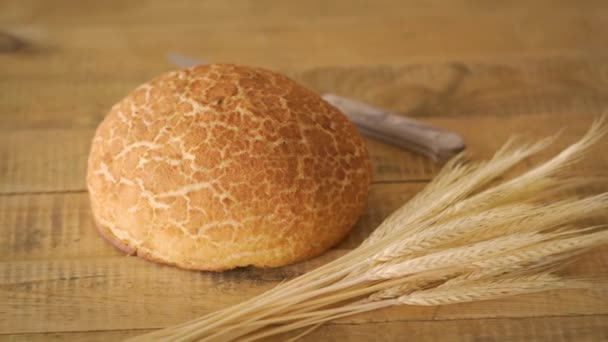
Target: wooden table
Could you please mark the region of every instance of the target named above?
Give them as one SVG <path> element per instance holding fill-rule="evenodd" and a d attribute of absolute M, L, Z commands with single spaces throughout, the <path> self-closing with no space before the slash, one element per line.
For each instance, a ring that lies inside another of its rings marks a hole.
<path fill-rule="evenodd" d="M 381 220 L 425 185 L 440 168 L 420 156 L 371 140 L 367 141 L 376 173 L 367 210 L 352 234 L 338 247 L 314 260 L 274 270 L 241 269 L 223 273 L 188 272 L 124 256 L 104 241 L 93 228 L 84 180 L 85 164 L 92 132 L 111 106 L 135 86 L 168 69 L 166 53 L 175 52 L 207 60 L 258 65 L 282 71 L 319 92 L 330 91 L 358 99 L 459 132 L 465 137 L 474 160 L 488 157 L 513 133 L 540 137 L 565 129 L 551 153 L 580 136 L 598 114 L 608 107 L 608 1 L 536 1 L 523 3 L 470 1 L 298 1 L 178 1 L 100 1 L 87 5 L 74 1 L 13 0 L 0 4 L 0 340 L 39 340 L 110 341 L 178 323 L 253 296 L 354 248 Z M 344 318 L 325 325 L 304 340 L 402 341 L 608 340 L 608 288 L 600 286 L 596 290 L 551 292 L 462 305 L 431 307 L 400 307 Z M 576 172 L 599 177 L 585 192 L 605 191 L 608 157 L 605 138 Z M 570 267 L 575 272 L 598 274 L 608 271 L 608 248 L 598 249 Z"/>

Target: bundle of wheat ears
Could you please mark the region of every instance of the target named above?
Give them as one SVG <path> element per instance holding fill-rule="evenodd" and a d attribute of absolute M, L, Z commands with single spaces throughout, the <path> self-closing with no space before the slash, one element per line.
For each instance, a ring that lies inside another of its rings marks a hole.
<path fill-rule="evenodd" d="M 438 305 L 485 300 L 526 293 L 569 288 L 588 288 L 595 280 L 555 274 L 567 260 L 608 241 L 606 225 L 589 225 L 587 218 L 604 216 L 608 208 L 608 192 L 584 198 L 565 195 L 589 181 L 563 171 L 581 160 L 590 147 L 607 133 L 605 116 L 594 123 L 584 137 L 549 160 L 515 177 L 505 177 L 507 172 L 525 159 L 541 151 L 554 141 L 554 137 L 530 144 L 516 144 L 512 139 L 488 161 L 474 164 L 464 162 L 463 155 L 451 160 L 428 186 L 390 216 L 356 249 L 326 265 L 280 285 L 269 291 L 238 305 L 215 312 L 186 323 L 137 337 L 142 340 L 219 341 L 236 340 L 251 341 L 291 331 L 291 339 L 297 339 L 328 320 L 396 305 Z"/>

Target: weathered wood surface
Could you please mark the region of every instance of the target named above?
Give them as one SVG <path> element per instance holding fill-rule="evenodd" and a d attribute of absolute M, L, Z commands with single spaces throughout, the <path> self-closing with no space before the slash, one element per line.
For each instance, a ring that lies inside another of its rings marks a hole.
<path fill-rule="evenodd" d="M 137 3 L 114 0 L 82 5 L 74 1 L 3 1 L 0 12 L 0 340 L 86 340 L 97 341 L 116 340 L 179 322 L 243 300 L 332 259 L 355 247 L 382 219 L 417 192 L 440 168 L 422 157 L 369 139 L 368 144 L 374 167 L 374 183 L 366 212 L 351 235 L 340 246 L 314 260 L 274 270 L 241 269 L 220 274 L 182 271 L 123 256 L 98 236 L 92 225 L 84 177 L 90 139 L 109 107 L 136 85 L 170 68 L 165 57 L 171 51 L 209 60 L 253 64 L 279 70 L 319 92 L 333 91 L 458 132 L 466 139 L 472 159 L 487 158 L 514 133 L 537 139 L 564 129 L 558 142 L 545 153 L 526 162 L 523 169 L 578 138 L 596 117 L 608 109 L 608 39 L 608 2 L 543 1 L 487 4 L 469 0 L 404 3 L 390 0 L 369 2 L 327 1 L 280 2 L 247 0 L 236 3 L 187 1 L 177 4 L 161 1 Z M 594 290 L 551 292 L 478 303 L 436 307 L 400 307 L 344 318 L 325 325 L 309 336 L 307 340 L 399 341 L 405 336 L 413 340 L 587 341 L 608 339 L 608 288 L 600 286 Z M 583 190 L 588 193 L 608 190 L 608 139 L 604 139 L 583 164 L 572 172 L 598 177 L 596 183 Z M 569 267 L 576 274 L 608 274 L 608 248 L 600 248 Z"/>

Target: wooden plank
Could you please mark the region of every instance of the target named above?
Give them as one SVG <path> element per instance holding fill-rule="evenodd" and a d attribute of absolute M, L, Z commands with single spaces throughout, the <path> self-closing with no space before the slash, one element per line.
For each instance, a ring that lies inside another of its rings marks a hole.
<path fill-rule="evenodd" d="M 599 315 L 578 317 L 542 317 L 507 319 L 486 319 L 464 320 L 434 321 L 410 321 L 367 324 L 330 324 L 322 326 L 301 341 L 402 341 L 406 338 L 411 341 L 548 341 L 598 341 L 608 339 L 607 316 Z"/>
<path fill-rule="evenodd" d="M 75 130 L 61 129 L 59 130 L 34 130 L 7 132 L 0 136 L 0 194 L 13 193 L 70 191 L 84 191 L 86 187 L 85 181 L 87 161 L 90 143 L 95 131 L 91 129 Z M 368 149 L 373 163 L 376 181 L 403 180 L 429 180 L 433 174 L 437 172 L 439 168 L 435 163 L 423 157 L 410 152 L 375 141 L 368 140 Z"/>
<path fill-rule="evenodd" d="M 87 193 L 76 193 L 0 196 L 0 261 L 37 260 L 57 260 L 79 258 L 98 258 L 108 256 L 113 257 L 123 255 L 103 240 L 93 225 Z M 420 190 L 424 184 L 374 184 L 370 192 L 369 203 L 357 225 L 349 236 L 337 247 L 341 249 L 350 249 L 359 245 L 381 221 Z"/>
<path fill-rule="evenodd" d="M 120 256 L 122 254 L 99 236 L 93 224 L 87 194 L 83 192 L 75 193 L 25 194 L 20 195 L 0 196 L 0 258 L 2 262 L 16 261 L 59 260 L 77 258 L 95 258 Z M 424 187 L 425 183 L 381 183 L 372 185 L 367 205 L 359 221 L 353 230 L 337 248 L 347 250 L 357 246 L 389 215 L 410 199 Z M 580 190 L 579 194 L 590 194 L 608 191 L 608 182 L 601 182 Z"/>
<path fill-rule="evenodd" d="M 563 114 L 598 113 L 608 106 L 608 80 L 605 76 L 608 64 L 605 60 L 582 60 L 544 59 L 543 60 L 514 63 L 456 63 L 414 64 L 399 66 L 382 65 L 347 67 L 319 67 L 304 69 L 293 67 L 281 70 L 306 86 L 319 92 L 332 92 L 358 99 L 386 109 L 413 117 L 458 116 L 518 116 L 541 113 Z M 92 65 L 89 58 L 76 61 L 69 56 L 60 54 L 50 58 L 17 58 L 14 66 L 3 71 L 5 82 L 0 83 L 0 113 L 0 130 L 29 129 L 94 128 L 105 115 L 109 107 L 139 84 L 172 67 L 166 64 L 162 55 L 158 56 L 159 67 L 147 70 L 121 59 L 101 60 Z M 31 92 L 36 93 L 36 101 L 32 101 Z M 45 65 L 44 70 L 34 70 L 41 65 Z M 120 73 L 120 77 L 110 76 Z"/>
<path fill-rule="evenodd" d="M 267 290 L 276 285 L 282 280 L 296 275 L 303 271 L 304 264 L 273 270 L 261 270 L 243 269 L 220 273 L 189 272 L 145 262 L 129 257 L 108 257 L 100 259 L 80 259 L 53 261 L 32 261 L 0 263 L 0 291 L 5 298 L 2 315 L 11 319 L 0 321 L 0 334 L 157 328 L 179 323 L 244 300 Z M 557 291 L 521 296 L 500 300 L 435 307 L 402 306 L 340 319 L 338 322 L 356 324 L 410 320 L 430 320 L 471 319 L 497 317 L 525 317 L 565 315 L 571 316 L 601 314 L 608 315 L 608 288 L 599 288 L 593 291 Z M 584 260 L 586 267 L 605 270 L 608 252 L 604 251 Z"/>
<path fill-rule="evenodd" d="M 238 7 L 232 14 L 214 13 L 214 9 L 188 10 L 182 7 L 158 6 L 148 14 L 138 6 L 126 6 L 116 3 L 72 16 L 64 13 L 80 10 L 78 6 L 49 6 L 41 3 L 35 6 L 51 8 L 16 9 L 17 14 L 11 15 L 11 10 L 2 12 L 14 18 L 7 18 L 0 34 L 22 42 L 21 47 L 0 55 L 0 64 L 4 75 L 48 76 L 56 73 L 86 75 L 81 68 L 118 79 L 138 71 L 147 78 L 168 68 L 165 57 L 168 52 L 179 52 L 214 61 L 244 63 L 276 68 L 310 68 L 326 65 L 356 66 L 365 65 L 468 61 L 512 61 L 524 58 L 569 57 L 589 58 L 606 57 L 606 38 L 586 39 L 606 27 L 605 6 L 590 10 L 569 6 L 559 7 L 553 4 L 549 7 L 558 9 L 553 13 L 544 8 L 533 17 L 525 5 L 508 12 L 481 7 L 481 12 L 463 10 L 459 14 L 449 10 L 409 15 L 408 6 L 399 5 L 400 10 L 390 9 L 390 4 L 379 6 L 363 5 L 349 13 L 350 3 L 346 6 L 317 6 L 305 4 L 299 9 L 289 9 L 284 6 L 245 5 L 239 10 L 250 13 L 240 15 Z M 45 25 L 41 23 L 59 14 L 63 23 Z M 166 18 L 185 18 L 177 23 L 163 23 Z M 81 26 L 66 24 L 66 18 L 79 20 Z M 299 10 L 310 11 L 309 15 L 292 16 Z M 275 7 L 278 12 L 290 10 L 291 14 L 272 14 Z M 166 15 L 176 9 L 182 15 Z M 381 8 L 380 12 L 374 15 L 375 8 Z M 365 15 L 357 14 L 357 10 L 364 11 Z M 214 6 L 221 13 L 223 7 Z M 118 6 L 123 10 L 113 11 Z M 239 44 L 225 44 L 233 41 Z"/>
<path fill-rule="evenodd" d="M 497 319 L 456 320 L 438 321 L 404 321 L 369 323 L 354 324 L 336 323 L 327 323 L 300 340 L 302 341 L 402 341 L 405 335 L 409 340 L 420 341 L 528 341 L 598 341 L 608 339 L 608 317 L 604 315 L 590 315 L 573 317 L 536 317 Z M 100 331 L 91 332 L 26 334 L 14 335 L 0 335 L 0 340 L 13 342 L 26 341 L 91 341 L 118 341 L 152 331 L 145 329 L 141 330 Z"/>
<path fill-rule="evenodd" d="M 354 232 L 338 248 L 312 260 L 283 268 L 267 270 L 240 269 L 222 273 L 192 272 L 155 264 L 136 258 L 123 256 L 98 236 L 90 221 L 88 206 L 85 193 L 73 194 L 18 195 L 0 197 L 0 250 L 4 252 L 0 264 L 0 296 L 4 298 L 0 313 L 11 320 L 0 320 L 0 334 L 46 332 L 157 328 L 176 323 L 244 300 L 271 288 L 284 279 L 297 276 L 343 254 L 360 243 L 383 218 L 417 191 L 424 184 L 375 184 L 371 193 L 370 205 Z M 343 319 L 338 322 L 352 324 L 401 320 L 466 319 L 496 317 L 528 317 L 535 316 L 608 314 L 608 288 L 600 287 L 590 291 L 570 291 L 552 292 L 516 297 L 502 300 L 437 307 L 397 307 Z M 571 266 L 567 271 L 581 275 L 601 276 L 608 273 L 608 246 L 589 254 Z"/>
<path fill-rule="evenodd" d="M 94 130 L 29 130 L 10 132 L 0 135 L 0 157 L 4 162 L 0 164 L 0 193 L 46 192 L 51 191 L 76 191 L 85 189 L 85 175 L 89 144 Z M 564 129 L 559 142 L 543 153 L 536 160 L 549 156 L 581 136 L 589 127 L 597 113 L 593 112 L 581 112 L 580 115 L 556 114 L 542 114 L 522 116 L 507 116 L 489 117 L 485 116 L 459 117 L 435 117 L 424 119 L 425 122 L 457 132 L 463 136 L 473 159 L 478 160 L 490 157 L 509 137 L 518 134 L 524 134 L 531 138 L 545 137 Z M 424 158 L 407 151 L 372 140 L 367 140 L 374 173 L 374 182 L 422 181 L 431 179 L 439 170 L 439 166 Z M 596 145 L 591 154 L 594 157 L 585 159 L 577 170 L 578 174 L 589 176 L 605 176 L 604 170 L 608 167 L 608 154 L 600 153 L 608 140 L 608 136 Z"/>
<path fill-rule="evenodd" d="M 86 172 L 86 162 L 93 133 L 93 130 L 68 130 L 56 131 L 48 130 L 45 131 L 7 132 L 0 135 L 0 193 L 55 191 L 76 191 L 83 190 L 85 186 L 84 179 Z"/>
<path fill-rule="evenodd" d="M 540 113 L 563 114 L 578 114 L 582 112 L 601 112 L 608 103 L 608 94 L 605 90 L 608 85 L 608 79 L 603 75 L 608 65 L 604 60 L 576 59 L 542 59 L 515 62 L 495 63 L 458 63 L 413 64 L 397 66 L 382 65 L 346 67 L 328 67 L 288 72 L 292 77 L 320 93 L 331 92 L 358 99 L 391 111 L 414 117 L 526 116 Z"/>
<path fill-rule="evenodd" d="M 375 186 L 370 196 L 372 201 L 383 201 L 384 205 L 378 205 L 367 210 L 354 232 L 339 248 L 309 262 L 274 270 L 243 269 L 225 273 L 201 273 L 182 271 L 169 267 L 159 266 L 133 257 L 124 257 L 100 237 L 92 226 L 86 193 L 0 196 L 0 249 L 5 262 L 0 264 L 2 277 L 0 292 L 14 300 L 6 300 L 7 316 L 23 323 L 22 328 L 46 331 L 49 318 L 52 324 L 72 329 L 106 321 L 114 315 L 137 317 L 145 316 L 156 307 L 172 307 L 181 312 L 180 319 L 185 319 L 194 312 L 198 313 L 216 309 L 243 300 L 276 285 L 279 281 L 296 276 L 340 255 L 360 242 L 379 221 L 408 198 L 419 185 L 403 185 L 399 188 L 382 184 Z M 160 287 L 150 287 L 149 280 L 162 287 L 162 292 L 168 292 L 171 298 L 153 295 Z M 177 289 L 183 286 L 191 288 L 193 292 L 176 301 L 172 298 L 184 292 Z M 14 324 L 13 319 L 0 326 L 0 334 Z M 184 310 L 188 303 L 208 303 L 212 306 L 197 304 Z M 132 322 L 127 322 L 122 328 L 132 327 Z M 134 311 L 128 308 L 134 305 L 139 307 Z M 105 329 L 101 324 L 94 329 Z M 157 323 L 162 322 L 162 313 Z"/>
<path fill-rule="evenodd" d="M 123 26 L 180 24 L 194 22 L 204 25 L 255 23 L 262 23 L 270 21 L 288 24 L 294 21 L 308 19 L 314 23 L 327 20 L 353 20 L 360 19 L 362 13 L 369 17 L 422 16 L 432 14 L 448 14 L 456 16 L 476 14 L 495 16 L 515 15 L 533 12 L 539 14 L 565 15 L 575 13 L 598 13 L 607 10 L 606 2 L 600 0 L 577 3 L 561 0 L 548 0 L 528 2 L 502 2 L 490 5 L 474 1 L 462 0 L 446 2 L 438 0 L 419 2 L 396 3 L 392 0 L 375 1 L 373 4 L 365 2 L 334 1 L 330 3 L 319 0 L 290 4 L 279 1 L 259 1 L 255 0 L 241 1 L 228 7 L 220 0 L 200 2 L 196 1 L 182 1 L 178 4 L 170 4 L 159 1 L 151 1 L 140 4 L 126 4 L 118 0 L 106 1 L 85 6 L 74 3 L 68 0 L 56 1 L 52 5 L 34 0 L 5 1 L 4 11 L 0 15 L 0 20 L 8 24 L 17 24 L 27 21 L 36 21 L 49 26 L 97 26 L 110 24 Z"/>
<path fill-rule="evenodd" d="M 0 322 L 0 334 L 22 333 L 156 328 L 178 323 L 209 312 L 244 300 L 269 289 L 283 279 L 299 273 L 296 266 L 273 270 L 239 270 L 221 273 L 206 273 L 183 271 L 140 261 L 129 257 L 114 258 L 0 263 L 0 290 L 6 298 L 3 315 L 12 319 Z M 436 307 L 403 306 L 341 319 L 337 322 L 356 324 L 410 320 L 423 320 L 472 319 L 494 317 L 532 317 L 536 316 L 608 314 L 608 289 L 600 288 L 595 291 L 559 291 L 520 296 L 502 300 Z M 606 253 L 595 255 L 601 260 L 585 260 L 585 265 L 595 268 L 607 265 Z"/>
<path fill-rule="evenodd" d="M 75 193 L 25 194 L 20 195 L 0 196 L 0 261 L 6 262 L 15 261 L 59 260 L 78 258 L 92 258 L 113 257 L 123 255 L 100 237 L 93 224 L 87 194 L 83 192 Z M 368 204 L 355 228 L 337 248 L 343 250 L 351 249 L 357 246 L 389 215 L 424 187 L 425 183 L 405 183 L 397 184 L 390 183 L 386 184 L 374 184 L 370 192 Z M 580 194 L 589 194 L 608 191 L 608 182 L 603 182 L 588 188 L 583 188 Z"/>
<path fill-rule="evenodd" d="M 93 52 L 109 57 L 121 51 L 131 57 L 170 51 L 181 48 L 202 53 L 214 60 L 237 61 L 263 65 L 308 65 L 389 63 L 420 60 L 444 60 L 456 58 L 499 58 L 537 55 L 590 56 L 591 51 L 606 54 L 605 38 L 590 39 L 589 35 L 606 27 L 605 11 L 554 14 L 550 12 L 533 16 L 525 12 L 502 15 L 497 11 L 495 15 L 462 13 L 458 15 L 443 13 L 409 16 L 399 9 L 390 16 L 359 16 L 354 18 L 324 17 L 315 20 L 310 18 L 320 12 L 318 8 L 310 17 L 288 15 L 279 20 L 276 16 L 266 21 L 252 13 L 221 22 L 213 20 L 206 24 L 202 18 L 171 24 L 144 24 L 117 26 L 110 25 L 96 26 L 46 26 L 20 23 L 6 26 L 5 30 L 25 41 L 30 48 L 44 47 Z M 377 37 L 393 37 L 405 43 L 393 44 Z M 268 54 L 268 49 L 277 53 Z M 212 10 L 206 15 L 214 15 Z M 318 53 L 310 54 L 311 49 Z"/>

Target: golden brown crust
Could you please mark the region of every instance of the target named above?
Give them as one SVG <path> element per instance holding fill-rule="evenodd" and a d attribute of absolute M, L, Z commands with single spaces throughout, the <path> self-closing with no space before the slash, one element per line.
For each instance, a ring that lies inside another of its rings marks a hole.
<path fill-rule="evenodd" d="M 116 245 L 143 257 L 189 269 L 222 270 L 242 266 L 275 267 L 316 256 L 341 240 L 355 223 L 364 206 L 371 178 L 371 169 L 364 143 L 354 128 L 340 112 L 317 96 L 284 76 L 262 69 L 232 65 L 207 65 L 167 73 L 139 87 L 113 107 L 96 132 L 89 157 L 87 179 L 94 216 L 101 232 Z"/>

